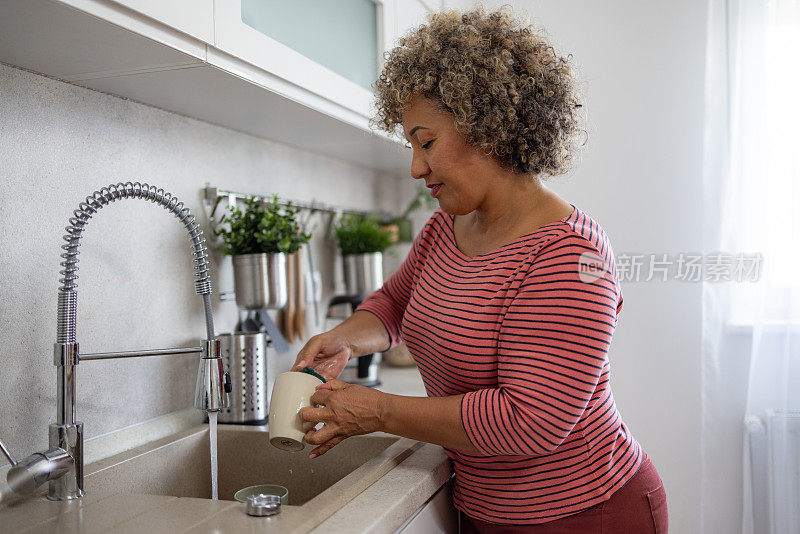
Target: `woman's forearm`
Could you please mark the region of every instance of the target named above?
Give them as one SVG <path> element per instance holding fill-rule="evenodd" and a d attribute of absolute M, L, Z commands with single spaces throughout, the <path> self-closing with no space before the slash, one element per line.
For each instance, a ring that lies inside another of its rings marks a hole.
<path fill-rule="evenodd" d="M 440 397 L 409 397 L 382 393 L 381 416 L 382 431 L 396 435 L 418 440 L 473 454 L 480 453 L 469 440 L 461 421 L 461 402 L 463 395 Z M 345 337 L 350 344 L 353 357 L 387 350 L 391 343 L 389 333 L 379 318 L 369 311 L 359 310 L 338 326 L 334 330 Z"/>
<path fill-rule="evenodd" d="M 350 345 L 353 357 L 384 351 L 388 349 L 391 343 L 389 334 L 380 319 L 373 313 L 359 309 L 333 330 L 345 337 Z"/>
<path fill-rule="evenodd" d="M 437 397 L 410 397 L 383 393 L 380 412 L 382 431 L 401 436 L 438 445 L 470 454 L 480 453 L 471 443 L 461 422 L 461 401 L 464 395 Z"/>

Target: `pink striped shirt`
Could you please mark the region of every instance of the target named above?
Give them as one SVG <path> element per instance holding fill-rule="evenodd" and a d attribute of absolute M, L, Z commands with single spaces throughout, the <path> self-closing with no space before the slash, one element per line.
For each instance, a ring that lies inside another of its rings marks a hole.
<path fill-rule="evenodd" d="M 454 505 L 472 517 L 495 523 L 512 524 L 544 523 L 579 512 L 606 500 L 637 472 L 644 453 L 621 419 L 611 393 L 608 350 L 622 305 L 622 291 L 617 281 L 614 257 L 608 238 L 598 224 L 575 207 L 571 215 L 541 228 L 487 254 L 468 257 L 456 247 L 452 217 L 438 210 L 421 231 L 401 268 L 360 306 L 380 317 L 394 344 L 404 340 L 420 369 L 428 396 L 464 395 L 460 415 L 469 440 L 481 452 L 474 455 L 446 448 L 456 472 Z"/>

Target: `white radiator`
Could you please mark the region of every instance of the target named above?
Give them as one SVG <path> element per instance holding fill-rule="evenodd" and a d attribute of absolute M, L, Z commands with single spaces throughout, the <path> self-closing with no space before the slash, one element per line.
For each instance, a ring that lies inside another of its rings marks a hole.
<path fill-rule="evenodd" d="M 790 411 L 768 410 L 763 421 L 752 418 L 748 419 L 746 426 L 749 449 L 750 471 L 752 506 L 752 531 L 758 533 L 781 534 L 800 534 L 800 411 Z"/>

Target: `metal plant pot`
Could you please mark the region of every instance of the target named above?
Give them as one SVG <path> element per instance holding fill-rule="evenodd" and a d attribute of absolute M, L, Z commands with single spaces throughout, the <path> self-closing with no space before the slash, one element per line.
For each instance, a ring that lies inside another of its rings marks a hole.
<path fill-rule="evenodd" d="M 233 257 L 235 294 L 238 307 L 247 310 L 274 309 L 284 308 L 288 299 L 287 274 L 287 259 L 285 253 L 256 254 L 238 255 Z"/>
<path fill-rule="evenodd" d="M 344 264 L 344 275 L 346 290 L 348 295 L 359 295 L 365 297 L 380 288 L 383 283 L 383 276 L 382 253 L 378 252 L 375 253 L 359 254 L 347 255 L 343 256 Z"/>

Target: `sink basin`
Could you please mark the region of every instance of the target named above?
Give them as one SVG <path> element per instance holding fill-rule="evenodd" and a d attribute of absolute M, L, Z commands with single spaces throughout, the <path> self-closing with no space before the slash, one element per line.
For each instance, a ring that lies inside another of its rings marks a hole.
<path fill-rule="evenodd" d="M 312 460 L 307 457 L 312 447 L 308 445 L 303 451 L 289 453 L 269 445 L 269 434 L 265 428 L 240 425 L 219 425 L 218 430 L 219 500 L 232 500 L 235 492 L 245 487 L 262 484 L 279 484 L 289 489 L 288 509 L 297 509 L 306 527 L 319 524 L 401 462 L 423 444 L 412 440 L 382 433 L 350 437 L 325 454 Z M 208 425 L 201 425 L 88 465 L 85 470 L 85 490 L 87 495 L 141 494 L 210 499 L 211 491 L 209 438 Z"/>
<path fill-rule="evenodd" d="M 220 425 L 218 434 L 219 459 L 219 501 L 210 500 L 210 462 L 208 425 L 201 425 L 85 466 L 85 497 L 79 501 L 55 502 L 46 500 L 41 492 L 35 497 L 0 505 L 0 533 L 45 534 L 55 532 L 112 532 L 122 534 L 181 532 L 187 534 L 258 532 L 288 534 L 336 531 L 393 531 L 400 527 L 411 512 L 423 505 L 453 474 L 449 459 L 440 447 L 383 433 L 348 438 L 320 458 L 308 459 L 309 446 L 297 453 L 279 450 L 269 445 L 269 433 L 262 427 Z M 246 515 L 244 504 L 232 501 L 233 493 L 242 487 L 274 482 L 289 488 L 289 502 L 276 517 L 256 518 Z"/>

